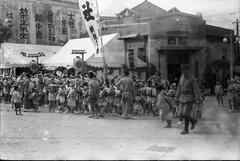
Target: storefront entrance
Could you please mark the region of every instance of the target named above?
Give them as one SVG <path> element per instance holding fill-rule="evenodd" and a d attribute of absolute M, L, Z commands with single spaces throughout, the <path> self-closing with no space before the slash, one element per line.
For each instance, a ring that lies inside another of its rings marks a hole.
<path fill-rule="evenodd" d="M 182 51 L 173 51 L 169 52 L 167 56 L 168 72 L 168 79 L 172 84 L 173 82 L 177 83 L 181 75 L 181 64 L 189 64 L 190 62 L 190 53 Z"/>

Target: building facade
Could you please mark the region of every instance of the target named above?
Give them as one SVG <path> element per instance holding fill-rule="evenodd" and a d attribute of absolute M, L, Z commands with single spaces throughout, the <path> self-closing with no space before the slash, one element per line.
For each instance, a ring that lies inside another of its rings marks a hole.
<path fill-rule="evenodd" d="M 144 2 L 132 9 L 125 9 L 117 15 L 118 19 L 121 18 L 117 25 L 110 25 L 106 27 L 104 32 L 119 32 L 122 36 L 121 40 L 125 41 L 125 50 L 126 54 L 130 50 L 134 51 L 135 56 L 137 56 L 147 63 L 150 74 L 152 70 L 151 65 L 155 70 L 160 72 L 163 79 L 168 79 L 172 82 L 180 77 L 181 73 L 180 65 L 186 63 L 191 65 L 193 75 L 201 80 L 205 71 L 206 67 L 216 60 L 230 61 L 230 43 L 223 43 L 223 38 L 232 34 L 233 35 L 235 31 L 215 26 L 208 25 L 201 15 L 198 14 L 194 15 L 182 12 L 176 8 L 166 11 L 160 8 L 157 10 L 162 12 L 155 13 L 151 11 L 156 11 L 156 6 L 145 0 Z M 143 9 L 144 8 L 153 8 L 149 10 Z M 137 14 L 142 12 L 141 16 Z M 134 11 L 133 9 L 138 10 L 138 12 Z"/>
<path fill-rule="evenodd" d="M 180 11 L 176 8 L 167 11 L 157 6 L 146 0 L 142 3 L 130 9 L 126 8 L 114 16 L 100 16 L 102 35 L 117 33 L 121 35 L 120 41 L 124 41 L 125 62 L 127 63 L 128 55 L 129 50 L 133 51 L 135 56 L 146 62 L 149 73 L 153 71 L 151 67 L 160 72 L 163 79 L 173 80 L 181 75 L 180 64 L 185 63 L 191 64 L 194 75 L 201 79 L 205 69 L 212 61 L 221 59 L 228 61 L 230 58 L 230 44 L 222 41 L 224 37 L 235 33 L 231 30 L 225 29 L 220 27 L 208 25 L 201 15 L 194 15 L 185 13 Z M 12 26 L 13 35 L 9 42 L 19 43 L 49 45 L 64 45 L 70 39 L 74 38 L 87 37 L 88 35 L 81 17 L 77 0 L 23 0 L 19 1 L 13 0 L 0 0 L 0 20 L 11 19 L 13 28 Z M 239 56 L 236 56 L 236 60 L 239 60 Z"/>
<path fill-rule="evenodd" d="M 78 4 L 76 0 L 14 0 L 0 0 L 0 20 L 3 21 L 7 19 L 11 21 L 13 27 L 12 28 L 13 33 L 12 37 L 9 42 L 30 44 L 53 45 L 64 45 L 69 39 L 74 38 L 79 38 L 81 34 L 85 34 L 86 32 L 84 25 L 81 18 Z"/>

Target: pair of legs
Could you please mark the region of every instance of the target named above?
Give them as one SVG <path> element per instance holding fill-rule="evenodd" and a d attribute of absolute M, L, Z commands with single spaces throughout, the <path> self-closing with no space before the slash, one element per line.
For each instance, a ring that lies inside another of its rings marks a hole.
<path fill-rule="evenodd" d="M 61 102 L 60 100 L 59 105 L 59 109 L 57 109 L 61 112 L 64 112 L 65 108 L 64 109 L 65 105 L 65 102 Z"/>
<path fill-rule="evenodd" d="M 239 107 L 237 96 L 233 97 L 233 109 L 234 111 L 238 111 L 238 107 L 239 109 L 238 105 Z"/>
<path fill-rule="evenodd" d="M 239 106 L 238 108 L 238 102 L 236 97 L 231 97 L 233 98 L 229 99 L 228 100 L 230 111 L 234 111 L 238 110 Z"/>
<path fill-rule="evenodd" d="M 219 107 L 221 107 L 221 104 L 223 108 L 223 98 L 222 94 L 216 94 L 216 97 Z"/>
<path fill-rule="evenodd" d="M 112 114 L 112 104 L 111 103 L 107 103 L 107 104 L 104 108 L 104 112 L 107 114 Z"/>
<path fill-rule="evenodd" d="M 90 114 L 89 118 L 92 118 L 96 116 L 96 118 L 99 118 L 99 111 L 97 103 L 89 103 L 88 106 L 89 106 Z"/>
<path fill-rule="evenodd" d="M 167 109 L 159 109 L 159 115 L 161 122 L 166 121 L 167 122 L 167 126 L 166 124 L 165 128 L 171 128 L 172 126 L 172 111 L 170 111 Z"/>
<path fill-rule="evenodd" d="M 53 100 L 49 100 L 49 112 L 54 112 L 55 108 L 55 102 L 57 101 Z"/>
<path fill-rule="evenodd" d="M 81 104 L 80 106 L 79 102 L 76 101 L 76 106 L 73 106 L 72 111 L 72 113 L 77 112 L 77 113 L 81 112 Z"/>
<path fill-rule="evenodd" d="M 10 102 L 9 99 L 10 96 L 9 93 L 4 93 L 4 102 Z"/>
<path fill-rule="evenodd" d="M 21 110 L 21 103 L 14 103 L 16 114 L 17 115 L 22 115 Z"/>
<path fill-rule="evenodd" d="M 95 114 L 98 119 L 99 117 L 99 110 L 97 102 L 97 96 L 95 95 L 93 95 L 88 97 L 88 103 L 89 101 L 88 105 L 90 113 L 90 114 L 89 118 L 93 118 Z"/>
<path fill-rule="evenodd" d="M 187 102 L 189 103 L 180 103 L 179 106 L 180 118 L 181 116 L 184 120 L 184 128 L 182 132 L 180 133 L 183 134 L 188 134 L 189 132 L 189 123 L 191 123 L 192 127 L 191 125 L 191 129 L 194 129 L 195 125 L 197 122 L 197 120 L 196 119 L 191 117 L 192 110 L 193 106 L 193 103 L 191 102 Z"/>
<path fill-rule="evenodd" d="M 154 113 L 153 106 L 152 102 L 148 102 L 146 106 L 146 108 L 147 106 L 146 111 L 149 116 L 151 112 L 154 116 Z"/>
<path fill-rule="evenodd" d="M 130 111 L 132 99 L 132 93 L 130 92 L 125 91 L 123 92 L 122 93 L 122 101 L 123 113 L 122 118 L 128 119 L 130 117 L 128 116 Z"/>

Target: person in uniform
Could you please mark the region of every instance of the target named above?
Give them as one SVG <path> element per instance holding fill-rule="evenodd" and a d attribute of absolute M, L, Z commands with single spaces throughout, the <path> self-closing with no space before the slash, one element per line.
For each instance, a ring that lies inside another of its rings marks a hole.
<path fill-rule="evenodd" d="M 100 90 L 100 86 L 99 83 L 96 78 L 95 73 L 94 73 L 90 71 L 88 75 L 90 79 L 89 84 L 88 82 L 89 90 L 89 95 L 87 101 L 89 104 L 90 109 L 91 113 L 89 117 L 89 118 L 93 118 L 94 116 L 94 114 L 96 114 L 96 118 L 100 118 L 99 117 L 98 111 L 99 112 L 97 101 L 98 103 L 98 98 Z"/>
<path fill-rule="evenodd" d="M 179 104 L 179 114 L 184 120 L 184 130 L 180 133 L 183 134 L 188 134 L 189 132 L 189 122 L 192 124 L 191 129 L 194 129 L 195 125 L 197 121 L 192 117 L 191 116 L 194 103 L 201 103 L 201 97 L 199 89 L 196 78 L 193 77 L 190 73 L 190 65 L 188 64 L 182 64 L 181 67 L 182 71 L 182 75 L 179 81 L 176 93 L 176 99 L 178 100 Z"/>
<path fill-rule="evenodd" d="M 129 115 L 128 117 L 130 111 L 131 105 L 132 99 L 133 101 L 134 93 L 134 85 L 133 78 L 132 80 L 129 76 L 129 70 L 125 70 L 124 73 L 125 76 L 121 79 L 120 80 L 116 85 L 120 90 L 121 88 L 122 94 L 122 99 L 123 113 L 122 118 L 127 119 L 129 119 Z"/>
<path fill-rule="evenodd" d="M 23 100 L 24 100 L 23 102 L 25 110 L 26 109 L 31 109 L 33 105 L 29 99 L 30 91 L 31 91 L 30 86 L 30 81 L 31 83 L 30 76 L 31 78 L 30 74 L 27 73 L 25 77 L 25 79 L 23 85 L 23 95 L 24 93 L 23 97 L 24 96 Z"/>
<path fill-rule="evenodd" d="M 216 97 L 219 107 L 221 107 L 221 104 L 223 108 L 223 95 L 224 93 L 223 88 L 220 82 L 218 80 L 215 87 L 215 93 Z"/>

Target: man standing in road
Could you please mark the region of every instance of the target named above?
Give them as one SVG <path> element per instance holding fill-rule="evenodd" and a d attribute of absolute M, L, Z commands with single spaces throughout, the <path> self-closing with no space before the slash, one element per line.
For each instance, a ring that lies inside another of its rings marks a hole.
<path fill-rule="evenodd" d="M 31 83 L 30 77 L 31 77 L 29 73 L 28 72 L 25 76 L 25 79 L 23 85 L 23 101 L 24 109 L 31 109 L 32 107 L 31 101 L 29 100 L 30 90 L 30 81 Z"/>
<path fill-rule="evenodd" d="M 190 73 L 190 65 L 188 64 L 182 64 L 181 66 L 182 72 L 182 76 L 180 79 L 176 93 L 176 98 L 179 102 L 179 115 L 184 119 L 185 123 L 184 130 L 180 133 L 183 134 L 188 134 L 189 132 L 189 122 L 192 124 L 191 129 L 194 129 L 195 125 L 197 121 L 192 117 L 191 116 L 194 103 L 199 104 L 197 103 L 201 103 L 201 100 L 200 93 L 196 78 L 193 77 Z"/>
<path fill-rule="evenodd" d="M 99 118 L 98 111 L 97 99 L 100 91 L 100 87 L 99 83 L 96 79 L 96 77 L 94 73 L 90 71 L 88 75 L 90 79 L 89 84 L 88 82 L 89 88 L 89 95 L 87 101 L 88 99 L 88 103 L 90 108 L 91 113 L 89 117 L 89 118 L 93 118 L 95 113 L 96 115 L 96 117 Z"/>
<path fill-rule="evenodd" d="M 130 78 L 129 77 L 129 70 L 126 69 L 124 72 L 124 76 L 125 75 L 117 84 L 117 87 L 121 89 L 122 93 L 122 99 L 123 113 L 122 118 L 127 119 L 129 119 L 129 115 L 128 117 L 130 111 L 131 105 L 132 99 L 133 101 L 134 91 L 134 83 L 132 79 Z"/>

